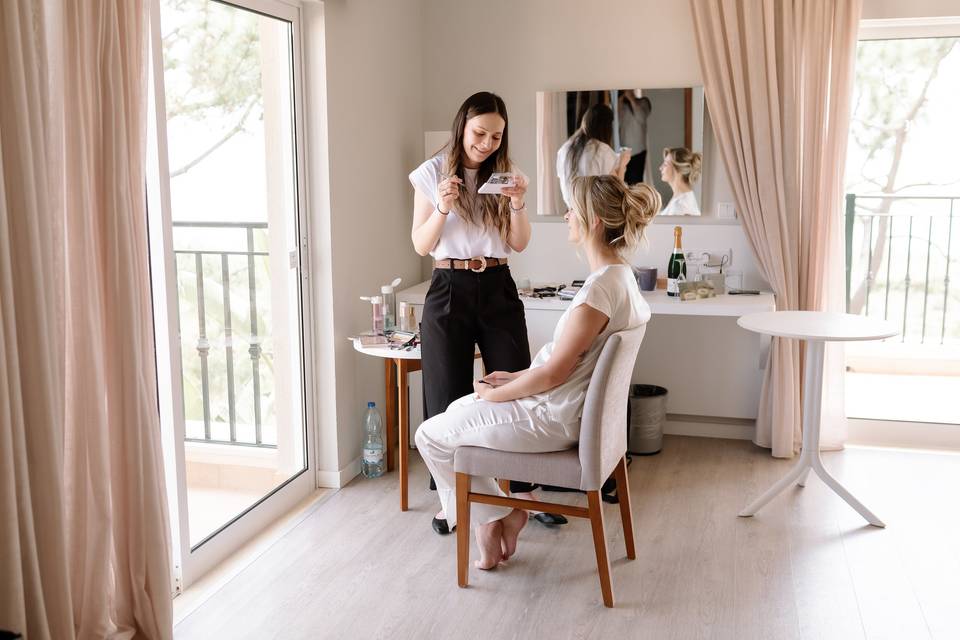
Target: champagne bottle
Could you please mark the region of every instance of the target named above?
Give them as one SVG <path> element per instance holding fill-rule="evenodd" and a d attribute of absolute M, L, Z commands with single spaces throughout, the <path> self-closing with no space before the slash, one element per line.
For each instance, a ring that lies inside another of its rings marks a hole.
<path fill-rule="evenodd" d="M 686 265 L 681 243 L 682 228 L 679 226 L 674 227 L 674 248 L 668 261 L 667 274 L 667 294 L 670 296 L 679 296 L 679 283 L 686 279 Z"/>

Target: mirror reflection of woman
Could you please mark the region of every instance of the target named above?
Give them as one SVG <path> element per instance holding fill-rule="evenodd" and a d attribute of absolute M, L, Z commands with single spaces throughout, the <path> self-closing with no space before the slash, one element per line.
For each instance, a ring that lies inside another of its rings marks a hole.
<path fill-rule="evenodd" d="M 661 179 L 669 185 L 673 193 L 671 199 L 658 215 L 662 216 L 687 215 L 700 216 L 701 212 L 692 188 L 701 175 L 702 155 L 698 152 L 693 152 L 683 147 L 676 148 L 665 148 L 663 152 L 663 161 L 659 167 Z"/>
<path fill-rule="evenodd" d="M 620 141 L 622 145 L 631 149 L 631 156 L 625 169 L 624 181 L 628 184 L 636 184 L 644 181 L 644 177 L 647 154 L 647 123 L 652 110 L 652 104 L 649 98 L 645 96 L 636 97 L 637 90 L 631 89 L 619 90 L 618 105 L 619 129 Z"/>
<path fill-rule="evenodd" d="M 572 207 L 572 191 L 571 186 L 573 178 L 587 176 L 614 175 L 623 179 L 627 164 L 630 159 L 631 150 L 625 147 L 619 154 L 611 147 L 613 139 L 613 110 L 605 104 L 595 104 L 586 111 L 581 120 L 581 125 L 573 135 L 562 145 L 557 154 L 557 175 L 560 180 L 562 196 L 568 208 Z"/>

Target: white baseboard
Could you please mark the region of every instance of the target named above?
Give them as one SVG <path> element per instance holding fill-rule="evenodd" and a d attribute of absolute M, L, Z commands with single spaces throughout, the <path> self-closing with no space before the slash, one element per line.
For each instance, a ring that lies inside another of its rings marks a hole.
<path fill-rule="evenodd" d="M 317 471 L 317 486 L 323 488 L 333 488 L 337 489 L 341 488 L 347 484 L 361 472 L 361 457 L 358 457 L 346 466 L 338 471 Z"/>
<path fill-rule="evenodd" d="M 746 419 L 699 416 L 680 414 L 668 414 L 663 429 L 664 434 L 730 439 L 752 440 L 755 432 L 755 421 Z"/>
<path fill-rule="evenodd" d="M 960 425 L 948 424 L 848 418 L 848 445 L 854 445 L 953 451 L 960 451 Z M 732 439 L 753 440 L 755 432 L 755 421 L 750 420 L 675 414 L 668 414 L 663 428 L 664 434 L 688 436 Z"/>
<path fill-rule="evenodd" d="M 927 449 L 960 451 L 960 425 L 954 424 L 914 422 L 907 422 L 888 420 L 864 419 L 848 418 L 848 444 L 916 449 Z"/>

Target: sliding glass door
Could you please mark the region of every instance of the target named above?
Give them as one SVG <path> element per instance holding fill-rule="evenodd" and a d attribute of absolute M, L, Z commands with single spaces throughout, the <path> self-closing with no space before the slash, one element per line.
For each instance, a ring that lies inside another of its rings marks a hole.
<path fill-rule="evenodd" d="M 154 0 L 152 19 L 152 158 L 154 165 L 148 188 L 160 383 L 172 516 L 179 539 L 178 584 L 187 585 L 313 489 L 306 403 L 305 282 L 300 263 L 306 247 L 306 234 L 300 219 L 303 199 L 298 11 L 288 5 L 273 1 Z"/>

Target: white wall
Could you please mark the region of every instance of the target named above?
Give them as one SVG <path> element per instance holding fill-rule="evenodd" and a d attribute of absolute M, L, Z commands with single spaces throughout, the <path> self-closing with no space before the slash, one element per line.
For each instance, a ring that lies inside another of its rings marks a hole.
<path fill-rule="evenodd" d="M 573 248 L 567 244 L 567 225 L 551 223 L 534 223 L 531 243 L 525 251 L 510 257 L 510 268 L 515 279 L 528 278 L 533 283 L 542 283 L 550 281 L 568 283 L 575 279 L 584 279 L 589 273 L 585 260 L 578 259 Z M 732 271 L 743 271 L 745 288 L 759 288 L 767 286 L 753 259 L 745 235 L 738 225 L 688 225 L 683 227 L 683 247 L 688 250 L 732 249 L 733 255 Z M 647 245 L 636 250 L 629 258 L 632 265 L 658 267 L 660 277 L 665 275 L 668 254 L 673 241 L 673 225 L 655 224 L 647 228 Z"/>
<path fill-rule="evenodd" d="M 456 109 L 465 97 L 481 89 L 498 93 L 507 104 L 510 121 L 510 154 L 535 185 L 535 97 L 537 91 L 604 89 L 627 86 L 650 88 L 702 85 L 689 6 L 686 2 L 663 2 L 656 0 L 604 0 L 587 4 L 577 0 L 492 0 L 482 3 L 445 0 L 424 0 L 424 95 L 430 98 L 424 103 L 424 125 L 427 130 L 448 129 Z M 765 286 L 739 224 L 704 224 L 686 221 L 665 220 L 650 227 L 650 246 L 637 256 L 637 261 L 665 267 L 672 244 L 673 224 L 684 224 L 685 248 L 733 248 L 735 269 L 745 271 L 747 286 Z M 532 246 L 511 259 L 513 275 L 538 281 L 571 279 L 569 274 L 584 274 L 565 245 L 565 231 L 554 222 L 538 222 L 534 215 Z M 705 165 L 702 206 L 713 214 L 716 202 L 732 202 L 732 193 L 711 133 L 705 136 Z M 534 188 L 528 194 L 531 213 L 536 211 L 536 196 Z M 654 168 L 660 163 L 656 153 L 650 162 Z M 423 278 L 430 270 L 425 264 Z M 557 261 L 557 256 L 572 256 Z"/>
<path fill-rule="evenodd" d="M 909 18 L 960 16 L 960 1 L 952 0 L 863 0 L 861 19 L 886 19 Z"/>
<path fill-rule="evenodd" d="M 362 437 L 361 420 L 366 401 L 374 400 L 382 410 L 384 401 L 383 362 L 356 354 L 346 337 L 370 326 L 369 304 L 359 300 L 357 296 L 375 293 L 395 276 L 401 276 L 407 285 L 419 281 L 420 263 L 409 242 L 410 193 L 406 175 L 420 160 L 422 145 L 422 5 L 420 0 L 329 0 L 304 6 L 306 64 L 309 191 L 313 245 L 310 263 L 317 314 L 313 328 L 317 360 L 314 365 L 318 432 L 318 460 L 322 478 L 343 472 L 359 457 Z"/>

